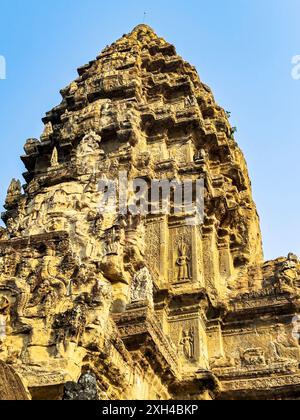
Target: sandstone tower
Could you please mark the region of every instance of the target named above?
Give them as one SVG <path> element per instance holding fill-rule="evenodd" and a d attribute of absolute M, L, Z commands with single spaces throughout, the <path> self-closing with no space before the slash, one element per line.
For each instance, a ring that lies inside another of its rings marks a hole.
<path fill-rule="evenodd" d="M 27 140 L 22 158 L 26 169 L 24 190 L 19 181 L 13 180 L 9 188 L 2 217 L 7 227 L 0 232 L 0 383 L 17 382 L 19 389 L 18 398 L 49 399 L 269 399 L 300 398 L 299 339 L 297 326 L 299 306 L 300 264 L 295 255 L 264 263 L 259 222 L 244 157 L 235 140 L 228 114 L 216 104 L 210 88 L 201 82 L 194 68 L 177 55 L 174 47 L 156 35 L 150 27 L 141 25 L 103 51 L 97 59 L 79 69 L 79 77 L 61 92 L 63 99 L 61 104 L 46 114 L 44 131 L 40 139 Z M 126 172 L 129 182 L 140 178 L 149 184 L 151 180 L 204 180 L 204 219 L 202 224 L 187 223 L 186 214 L 155 212 L 144 214 L 104 212 L 98 207 L 104 193 L 99 190 L 99 181 L 119 179 Z M 0 384 L 0 398 L 7 397 Z"/>

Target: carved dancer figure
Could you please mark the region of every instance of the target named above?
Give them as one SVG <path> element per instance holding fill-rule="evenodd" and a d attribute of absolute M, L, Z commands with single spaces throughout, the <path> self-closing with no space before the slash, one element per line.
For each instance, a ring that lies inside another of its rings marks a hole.
<path fill-rule="evenodd" d="M 178 279 L 180 282 L 184 281 L 191 280 L 190 270 L 189 263 L 191 261 L 187 254 L 187 249 L 186 245 L 182 242 L 181 246 L 179 248 L 179 257 L 177 260 L 177 264 L 179 267 Z"/>
<path fill-rule="evenodd" d="M 192 328 L 188 330 L 183 330 L 182 334 L 182 338 L 180 342 L 180 344 L 182 347 L 184 356 L 185 356 L 187 360 L 190 360 L 194 358 L 195 352 L 195 345 L 194 347 L 195 341 L 194 331 Z"/>

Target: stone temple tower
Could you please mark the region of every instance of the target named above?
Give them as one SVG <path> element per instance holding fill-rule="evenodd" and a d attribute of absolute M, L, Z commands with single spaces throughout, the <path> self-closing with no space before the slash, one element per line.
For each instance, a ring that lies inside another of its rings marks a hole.
<path fill-rule="evenodd" d="M 147 25 L 141 25 L 105 50 L 93 61 L 79 69 L 79 77 L 61 92 L 63 99 L 61 104 L 46 114 L 44 131 L 40 139 L 29 139 L 24 146 L 25 186 L 13 179 L 8 191 L 3 218 L 6 225 L 0 232 L 0 339 L 1 383 L 9 380 L 1 373 L 7 371 L 20 385 L 20 398 L 47 399 L 261 399 L 292 398 L 300 396 L 299 345 L 299 308 L 300 264 L 295 255 L 264 263 L 260 227 L 245 160 L 235 140 L 228 113 L 218 106 L 209 87 L 201 82 L 194 67 L 178 56 L 174 47 L 158 36 Z M 190 223 L 196 214 L 177 211 L 161 212 L 165 200 L 174 211 L 175 195 L 170 192 L 169 198 L 162 195 L 153 203 L 153 180 L 182 183 L 191 182 L 193 195 L 197 182 L 202 181 L 204 213 L 201 223 Z M 146 185 L 146 193 L 137 200 L 129 186 L 137 185 L 136 180 Z M 105 195 L 111 211 L 100 207 Z M 150 203 L 157 211 L 131 211 L 135 208 L 150 209 Z M 120 188 L 126 177 L 127 188 Z M 107 182 L 105 190 L 99 187 Z"/>

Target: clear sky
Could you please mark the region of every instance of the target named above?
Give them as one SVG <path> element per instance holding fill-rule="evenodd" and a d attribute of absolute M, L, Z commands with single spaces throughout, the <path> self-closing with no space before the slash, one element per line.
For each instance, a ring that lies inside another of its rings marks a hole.
<path fill-rule="evenodd" d="M 3 203 L 10 178 L 21 177 L 24 168 L 19 160 L 23 145 L 27 138 L 40 136 L 42 129 L 41 119 L 47 111 L 60 102 L 59 90 L 64 87 L 76 77 L 76 69 L 96 57 L 103 48 L 143 21 L 143 14 L 147 12 L 146 22 L 170 42 L 175 44 L 180 55 L 196 66 L 202 80 L 212 88 L 219 104 L 232 113 L 232 125 L 238 127 L 237 139 L 246 156 L 253 184 L 253 192 L 261 218 L 266 259 L 272 259 L 292 251 L 300 255 L 299 197 L 299 139 L 300 81 L 292 78 L 292 57 L 300 54 L 300 0 L 187 0 L 183 1 L 167 0 L 110 0 L 1 0 L 0 15 L 0 55 L 5 57 L 7 69 L 7 80 L 0 80 L 0 137 L 1 141 L 0 164 L 0 202 Z"/>

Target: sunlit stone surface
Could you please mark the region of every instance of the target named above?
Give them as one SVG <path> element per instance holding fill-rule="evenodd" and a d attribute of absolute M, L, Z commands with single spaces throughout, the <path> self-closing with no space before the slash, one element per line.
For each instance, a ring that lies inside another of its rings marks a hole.
<path fill-rule="evenodd" d="M 22 158 L 26 169 L 24 191 L 19 181 L 13 180 L 8 191 L 3 218 L 7 228 L 0 231 L 0 346 L 1 374 L 0 399 L 12 397 L 9 382 L 16 388 L 15 398 L 28 397 L 27 389 L 33 399 L 188 399 L 295 398 L 300 396 L 299 346 L 297 315 L 299 308 L 299 261 L 293 254 L 264 264 L 260 228 L 245 160 L 234 138 L 234 131 L 229 122 L 229 115 L 215 103 L 211 90 L 199 80 L 196 70 L 177 55 L 174 47 L 158 36 L 147 25 L 141 25 L 102 52 L 98 58 L 79 70 L 79 78 L 61 91 L 63 102 L 44 117 L 45 129 L 41 138 L 27 140 Z M 204 224 L 188 223 L 185 214 L 120 214 L 102 211 L 99 206 L 103 195 L 99 187 L 100 180 L 118 180 L 126 171 L 128 180 L 204 180 L 205 192 Z"/>

